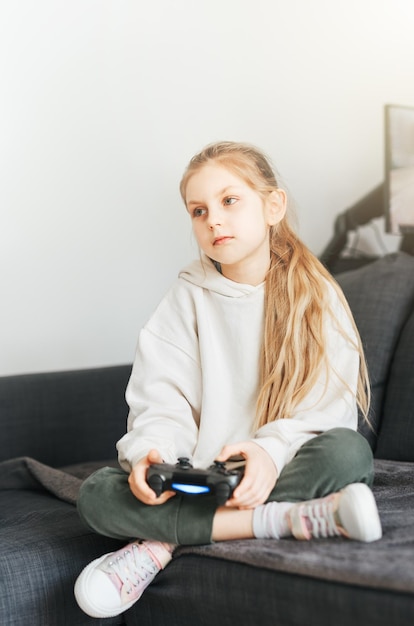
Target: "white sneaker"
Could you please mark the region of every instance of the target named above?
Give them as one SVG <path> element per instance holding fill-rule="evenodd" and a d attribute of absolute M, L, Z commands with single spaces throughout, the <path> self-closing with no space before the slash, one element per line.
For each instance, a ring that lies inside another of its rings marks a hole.
<path fill-rule="evenodd" d="M 139 599 L 146 588 L 152 581 L 158 572 L 166 566 L 172 557 L 171 552 L 171 545 L 155 541 L 139 541 L 128 544 L 118 551 L 104 555 L 94 560 L 82 571 L 76 582 L 74 591 L 77 602 L 83 611 L 91 617 L 102 618 L 115 616 L 127 610 Z"/>
<path fill-rule="evenodd" d="M 381 524 L 374 496 L 368 486 L 362 483 L 355 483 L 349 485 L 340 491 L 329 495 L 323 498 L 307 501 L 294 504 L 287 514 L 288 521 L 294 536 L 298 539 L 304 539 L 332 537 L 340 535 L 348 538 L 366 542 L 370 542 L 380 539 L 382 535 Z"/>

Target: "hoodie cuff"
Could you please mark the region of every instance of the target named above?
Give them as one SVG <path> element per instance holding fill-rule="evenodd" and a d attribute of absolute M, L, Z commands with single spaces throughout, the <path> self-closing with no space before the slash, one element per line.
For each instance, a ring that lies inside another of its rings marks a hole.
<path fill-rule="evenodd" d="M 282 470 L 286 464 L 287 457 L 289 448 L 286 444 L 279 440 L 273 437 L 259 437 L 253 439 L 254 442 L 267 452 L 272 459 L 275 465 L 277 472 L 279 478 Z"/>

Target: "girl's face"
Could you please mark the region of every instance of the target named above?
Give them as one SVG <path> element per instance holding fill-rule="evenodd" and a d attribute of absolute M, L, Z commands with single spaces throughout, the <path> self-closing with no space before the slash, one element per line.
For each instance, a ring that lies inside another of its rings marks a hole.
<path fill-rule="evenodd" d="M 265 200 L 242 179 L 220 164 L 205 164 L 189 178 L 185 192 L 186 205 L 192 221 L 193 230 L 199 246 L 208 257 L 221 264 L 221 269 L 224 276 L 239 283 L 257 285 L 264 281 L 270 262 L 269 228 L 283 219 L 286 209 L 286 193 L 279 189 L 270 193 Z"/>

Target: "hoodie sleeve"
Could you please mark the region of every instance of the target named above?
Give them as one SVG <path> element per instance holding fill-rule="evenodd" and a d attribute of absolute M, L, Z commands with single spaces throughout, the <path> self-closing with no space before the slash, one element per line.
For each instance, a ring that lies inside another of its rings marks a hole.
<path fill-rule="evenodd" d="M 186 295 L 172 290 L 162 302 L 154 315 L 140 334 L 133 368 L 126 392 L 126 399 L 130 409 L 127 424 L 127 432 L 117 443 L 118 459 L 121 466 L 128 471 L 153 448 L 158 450 L 165 462 L 174 463 L 179 455 L 191 456 L 197 441 L 201 391 L 201 379 L 196 337 L 196 329 L 190 301 L 186 302 Z M 182 312 L 183 307 L 187 315 Z"/>
<path fill-rule="evenodd" d="M 333 316 L 327 316 L 326 325 L 326 347 L 328 359 L 328 370 L 323 372 L 309 394 L 298 404 L 291 419 L 279 419 L 265 425 L 256 432 L 254 441 L 270 454 L 280 475 L 283 468 L 295 455 L 302 445 L 317 435 L 337 427 L 357 429 L 357 417 L 356 392 L 360 360 L 354 331 L 348 316 L 335 294 L 336 301 L 333 305 Z"/>

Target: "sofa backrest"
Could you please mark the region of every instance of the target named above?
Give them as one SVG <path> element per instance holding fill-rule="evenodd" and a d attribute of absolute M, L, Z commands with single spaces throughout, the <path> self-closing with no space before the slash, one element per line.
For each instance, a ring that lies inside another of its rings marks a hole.
<path fill-rule="evenodd" d="M 130 365 L 102 368 L 0 377 L 0 461 L 22 456 L 32 457 L 46 464 L 57 467 L 87 461 L 104 461 L 116 458 L 115 442 L 125 433 L 128 410 L 124 395 L 131 369 Z"/>
<path fill-rule="evenodd" d="M 391 365 L 384 402 L 381 424 L 376 451 L 376 457 L 401 461 L 414 461 L 414 312 L 412 312 L 401 332 Z"/>
<path fill-rule="evenodd" d="M 405 407 L 414 405 L 414 387 L 411 368 L 411 386 L 408 382 L 410 375 L 404 375 L 404 382 L 398 380 L 398 375 L 414 348 L 414 336 L 407 321 L 412 313 L 414 302 L 414 257 L 404 253 L 397 253 L 388 255 L 357 270 L 340 274 L 335 277 L 342 288 L 349 303 L 360 333 L 366 356 L 371 382 L 372 400 L 370 418 L 374 433 L 365 422 L 360 421 L 360 430 L 366 437 L 377 456 L 386 455 L 391 451 L 397 452 L 398 428 L 393 419 L 393 415 L 399 414 L 405 426 L 405 433 L 414 441 L 414 419 L 409 420 Z M 414 460 L 414 449 L 412 450 L 410 460 Z M 396 458 L 391 456 L 381 458 Z M 387 444 L 383 441 L 387 437 Z M 410 346 L 406 345 L 411 340 Z"/>

